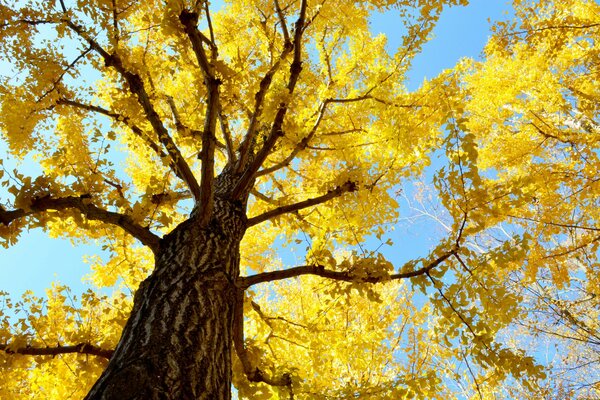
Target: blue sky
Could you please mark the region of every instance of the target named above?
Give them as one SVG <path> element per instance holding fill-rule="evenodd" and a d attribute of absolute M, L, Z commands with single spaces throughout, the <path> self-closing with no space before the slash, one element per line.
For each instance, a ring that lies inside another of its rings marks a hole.
<path fill-rule="evenodd" d="M 42 295 L 54 280 L 70 286 L 75 294 L 79 293 L 87 287 L 82 283 L 82 277 L 89 273 L 89 267 L 83 262 L 84 255 L 99 254 L 99 249 L 92 245 L 72 245 L 69 240 L 59 239 L 52 239 L 39 229 L 24 232 L 17 244 L 8 249 L 0 248 L 0 291 L 8 291 L 14 300 L 27 289 L 31 289 L 38 295 Z M 450 68 L 462 57 L 478 58 L 489 35 L 490 24 L 488 18 L 493 21 L 506 18 L 506 12 L 511 6 L 504 0 L 473 0 L 468 7 L 454 7 L 444 12 L 434 33 L 434 38 L 424 46 L 424 51 L 413 61 L 413 68 L 409 75 L 408 87 L 412 89 L 418 87 L 424 78 L 432 78 L 445 69 Z M 387 33 L 390 45 L 393 49 L 397 46 L 396 31 L 400 25 L 395 14 L 391 12 L 374 18 L 372 26 L 373 31 Z M 404 245 L 410 247 L 411 253 L 420 256 L 426 256 L 433 243 L 427 239 L 429 233 L 420 231 L 417 224 L 411 231 L 411 242 Z M 0 158 L 6 158 L 6 146 L 0 142 Z M 7 199 L 6 195 L 0 187 L 0 199 Z"/>

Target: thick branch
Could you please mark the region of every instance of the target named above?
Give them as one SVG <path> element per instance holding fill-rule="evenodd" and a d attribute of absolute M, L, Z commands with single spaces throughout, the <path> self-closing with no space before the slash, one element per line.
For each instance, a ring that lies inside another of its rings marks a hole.
<path fill-rule="evenodd" d="M 285 116 L 288 109 L 289 100 L 280 103 L 269 134 L 263 145 L 250 164 L 246 167 L 242 176 L 232 191 L 232 196 L 234 199 L 239 198 L 246 191 L 253 181 L 258 171 L 272 150 L 278 140 L 284 134 L 282 128 Z M 295 25 L 293 47 L 294 53 L 293 60 L 290 67 L 290 75 L 287 87 L 288 92 L 291 97 L 302 70 L 302 37 L 304 30 L 307 4 L 307 0 L 302 0 L 298 19 Z"/>
<path fill-rule="evenodd" d="M 320 204 L 340 196 L 345 193 L 356 191 L 357 187 L 354 182 L 349 181 L 344 184 L 345 185 L 339 186 L 323 195 L 315 198 L 309 199 L 293 204 L 281 206 L 254 217 L 248 219 L 248 227 L 255 225 L 275 217 Z"/>
<path fill-rule="evenodd" d="M 214 155 L 216 144 L 216 134 L 215 134 L 217 118 L 219 114 L 219 86 L 221 82 L 216 76 L 214 70 L 207 57 L 202 44 L 202 38 L 197 27 L 198 18 L 198 14 L 183 10 L 179 18 L 189 39 L 201 70 L 204 75 L 204 79 L 207 90 L 206 111 L 204 129 L 202 135 L 202 150 L 199 156 L 202 162 L 201 176 L 200 197 L 198 198 L 201 209 L 199 217 L 199 223 L 203 226 L 207 224 L 211 217 L 213 204 L 214 180 Z M 216 51 L 212 54 L 216 55 Z"/>
<path fill-rule="evenodd" d="M 284 40 L 284 44 L 283 49 L 279 57 L 262 79 L 259 86 L 259 90 L 255 95 L 255 104 L 254 111 L 251 115 L 250 123 L 246 134 L 239 150 L 240 154 L 240 158 L 236 168 L 236 172 L 240 172 L 246 167 L 254 142 L 259 119 L 260 118 L 265 97 L 275 74 L 279 69 L 282 63 L 294 49 L 295 44 L 291 41 L 283 12 L 277 0 L 275 0 L 275 5 L 282 29 Z"/>
<path fill-rule="evenodd" d="M 259 89 L 255 96 L 255 103 L 248 129 L 239 148 L 240 158 L 238 162 L 236 170 L 240 173 L 243 168 L 245 168 L 252 150 L 252 143 L 254 142 L 258 125 L 258 122 L 262 113 L 262 108 L 266 94 L 272 82 L 273 77 L 279 69 L 282 62 L 286 59 L 293 49 L 292 43 L 288 41 L 285 41 L 283 50 L 278 59 L 267 72 L 259 84 Z"/>
<path fill-rule="evenodd" d="M 76 345 L 64 346 L 59 345 L 54 347 L 39 347 L 27 346 L 13 349 L 8 345 L 4 344 L 0 344 L 0 351 L 4 351 L 8 354 L 17 354 L 37 356 L 54 356 L 62 354 L 66 354 L 77 353 L 81 354 L 92 355 L 109 359 L 111 358 L 114 351 L 105 349 L 86 343 L 80 343 Z"/>
<path fill-rule="evenodd" d="M 71 196 L 60 198 L 43 197 L 35 198 L 32 202 L 28 210 L 18 209 L 7 211 L 0 207 L 0 224 L 8 225 L 14 220 L 27 216 L 47 211 L 60 211 L 70 209 L 78 209 L 88 220 L 95 220 L 118 226 L 147 246 L 156 254 L 161 239 L 148 229 L 137 224 L 130 216 L 105 210 L 92 204 L 90 197 L 85 194 L 79 197 Z"/>
<path fill-rule="evenodd" d="M 289 374 L 285 373 L 278 377 L 267 376 L 263 371 L 258 368 L 253 366 L 248 355 L 244 342 L 243 319 L 243 306 L 244 292 L 243 290 L 239 290 L 236 296 L 236 304 L 233 325 L 233 340 L 235 349 L 239 359 L 242 364 L 245 375 L 250 382 L 263 382 L 273 386 L 287 386 L 291 388 L 291 378 Z"/>
<path fill-rule="evenodd" d="M 409 278 L 427 274 L 433 269 L 450 257 L 458 252 L 458 248 L 454 248 L 434 260 L 428 264 L 417 270 L 393 274 L 386 276 L 377 275 L 377 276 L 358 277 L 354 275 L 352 271 L 335 271 L 326 269 L 323 265 L 308 265 L 290 268 L 289 269 L 262 273 L 245 277 L 239 278 L 239 287 L 246 288 L 261 283 L 286 279 L 303 275 L 314 275 L 338 281 L 353 282 L 379 283 L 391 280 L 396 280 Z"/>
<path fill-rule="evenodd" d="M 275 4 L 276 11 L 278 16 L 284 38 L 284 42 L 286 43 L 290 42 L 290 38 L 287 26 L 285 19 L 285 15 L 284 15 L 279 3 L 278 0 L 274 0 Z"/>
<path fill-rule="evenodd" d="M 115 53 L 111 54 L 105 50 L 92 38 L 86 33 L 82 27 L 74 23 L 70 19 L 66 19 L 65 22 L 69 28 L 75 32 L 84 40 L 89 44 L 91 48 L 103 58 L 106 66 L 114 68 L 122 77 L 127 83 L 132 94 L 137 96 L 138 102 L 144 111 L 147 119 L 150 123 L 155 131 L 161 143 L 166 149 L 176 168 L 176 175 L 182 178 L 194 196 L 197 201 L 200 197 L 200 188 L 190 168 L 172 139 L 151 102 L 148 94 L 144 86 L 142 78 L 138 75 L 127 70 L 119 56 Z"/>

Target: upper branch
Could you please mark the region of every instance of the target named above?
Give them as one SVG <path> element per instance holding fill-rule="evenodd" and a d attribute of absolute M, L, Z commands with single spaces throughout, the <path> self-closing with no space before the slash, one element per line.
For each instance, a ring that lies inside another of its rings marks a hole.
<path fill-rule="evenodd" d="M 393 280 L 404 279 L 427 274 L 433 269 L 450 257 L 458 252 L 458 248 L 455 248 L 443 254 L 420 269 L 407 272 L 393 274 L 386 276 L 377 275 L 377 276 L 358 277 L 354 275 L 352 271 L 335 271 L 326 269 L 323 265 L 308 265 L 270 272 L 266 272 L 246 277 L 239 278 L 239 287 L 246 288 L 256 284 L 286 279 L 303 275 L 314 275 L 339 281 L 352 282 L 378 283 Z"/>
<path fill-rule="evenodd" d="M 146 117 L 155 131 L 161 144 L 165 147 L 176 168 L 176 175 L 182 178 L 197 201 L 200 197 L 200 188 L 189 166 L 178 149 L 151 102 L 142 79 L 138 74 L 130 72 L 124 65 L 120 57 L 115 53 L 111 54 L 101 47 L 98 42 L 88 35 L 82 27 L 76 24 L 68 18 L 65 18 L 66 25 L 89 44 L 91 48 L 103 58 L 106 66 L 114 68 L 127 83 L 132 94 L 137 96 L 138 102 L 144 111 Z"/>
<path fill-rule="evenodd" d="M 56 101 L 58 105 L 65 105 L 74 107 L 97 113 L 109 117 L 115 121 L 123 123 L 137 136 L 141 139 L 162 159 L 168 158 L 170 159 L 169 166 L 179 178 L 183 180 L 183 177 L 180 175 L 177 167 L 164 151 L 140 128 L 133 123 L 129 117 L 96 105 L 82 103 L 78 101 L 62 98 Z"/>
<path fill-rule="evenodd" d="M 278 0 L 274 0 L 276 10 L 281 26 L 282 31 L 284 38 L 285 43 L 286 43 L 290 42 L 290 38 L 287 26 L 285 19 L 285 16 L 282 9 L 281 8 Z"/>
<path fill-rule="evenodd" d="M 250 119 L 250 123 L 239 149 L 240 157 L 238 161 L 236 170 L 239 172 L 246 166 L 252 150 L 252 143 L 256 134 L 259 119 L 262 113 L 262 108 L 265 98 L 273 80 L 273 78 L 279 69 L 283 60 L 292 52 L 292 45 L 290 42 L 286 42 L 279 58 L 269 69 L 260 82 L 258 91 L 254 96 L 254 110 L 251 115 Z"/>
<path fill-rule="evenodd" d="M 323 195 L 315 198 L 309 199 L 293 204 L 281 206 L 254 217 L 248 219 L 247 226 L 249 227 L 260 223 L 283 214 L 289 213 L 320 204 L 340 196 L 345 193 L 356 191 L 357 189 L 356 183 L 349 181 L 343 185 L 339 186 Z"/>
<path fill-rule="evenodd" d="M 97 346 L 86 343 L 78 343 L 80 344 L 64 346 L 58 345 L 54 347 L 39 347 L 27 346 L 13 349 L 8 345 L 4 344 L 0 344 L 0 351 L 4 351 L 8 354 L 17 354 L 39 356 L 43 356 L 47 355 L 54 356 L 62 354 L 68 354 L 75 353 L 93 355 L 108 359 L 112 357 L 114 350 L 103 349 Z"/>
<path fill-rule="evenodd" d="M 232 191 L 232 198 L 238 198 L 246 191 L 253 181 L 257 172 L 264 162 L 272 150 L 279 138 L 284 135 L 282 127 L 288 108 L 289 100 L 280 103 L 272 125 L 271 130 L 263 145 L 250 164 L 246 167 L 242 176 Z M 298 19 L 295 24 L 293 47 L 294 54 L 290 69 L 290 76 L 288 82 L 287 89 L 290 96 L 292 95 L 302 70 L 302 38 L 305 27 L 307 0 L 302 0 Z"/>
<path fill-rule="evenodd" d="M 299 152 L 305 149 L 310 141 L 315 135 L 322 120 L 328 104 L 329 100 L 324 101 L 319 110 L 317 119 L 310 132 L 299 142 L 297 144 L 289 155 L 283 160 L 267 168 L 264 168 L 256 173 L 257 176 L 262 176 L 276 171 L 288 165 L 292 162 Z"/>
<path fill-rule="evenodd" d="M 199 224 L 206 225 L 210 219 L 212 213 L 214 189 L 214 155 L 216 144 L 216 124 L 220 109 L 219 102 L 219 88 L 221 81 L 216 77 L 214 69 L 208 59 L 203 47 L 202 40 L 202 36 L 197 28 L 198 18 L 198 14 L 184 10 L 179 16 L 179 18 L 189 39 L 201 70 L 204 76 L 204 81 L 207 88 L 207 103 L 204 127 L 202 135 L 202 150 L 199 156 L 202 162 L 201 176 L 200 197 L 198 198 L 201 208 L 199 216 Z M 212 44 L 213 52 L 213 56 L 216 56 L 216 48 L 213 40 Z"/>
<path fill-rule="evenodd" d="M 371 100 L 383 103 L 387 105 L 406 108 L 415 107 L 414 105 L 401 105 L 392 103 L 367 94 L 362 96 L 350 98 L 327 98 L 321 105 L 317 113 L 317 118 L 313 126 L 307 135 L 299 142 L 297 144 L 289 155 L 281 161 L 269 167 L 262 169 L 256 173 L 257 177 L 269 174 L 287 166 L 293 161 L 300 151 L 304 150 L 315 135 L 322 120 L 329 104 L 336 103 L 349 103 L 358 102 L 366 100 Z"/>
<path fill-rule="evenodd" d="M 7 226 L 13 221 L 31 215 L 47 211 L 59 211 L 69 209 L 75 209 L 80 211 L 87 219 L 99 221 L 120 227 L 146 245 L 155 253 L 158 251 L 160 238 L 154 234 L 147 228 L 143 227 L 135 222 L 130 216 L 105 210 L 92 204 L 89 195 L 83 195 L 78 197 L 74 196 L 62 197 L 64 198 L 39 197 L 32 200 L 28 210 L 22 209 L 17 209 L 8 211 L 0 206 L 0 223 Z"/>
<path fill-rule="evenodd" d="M 273 78 L 279 69 L 282 62 L 286 59 L 293 49 L 293 45 L 288 39 L 284 43 L 284 47 L 278 59 L 267 72 L 260 82 L 258 91 L 255 95 L 255 100 L 254 111 L 252 112 L 250 122 L 246 133 L 239 149 L 240 157 L 236 169 L 239 173 L 245 167 L 252 150 L 252 144 L 254 140 L 258 126 L 258 122 L 262 113 L 262 108 L 267 92 L 270 87 Z"/>

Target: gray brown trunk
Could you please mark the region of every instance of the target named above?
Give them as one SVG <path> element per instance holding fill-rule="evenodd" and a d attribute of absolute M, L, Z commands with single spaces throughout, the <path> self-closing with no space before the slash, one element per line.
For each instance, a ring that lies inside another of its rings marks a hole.
<path fill-rule="evenodd" d="M 156 267 L 151 276 L 143 282 L 135 296 L 133 309 L 114 354 L 103 374 L 85 398 L 89 400 L 166 399 L 231 399 L 231 379 L 232 327 L 235 303 L 235 281 L 239 274 L 239 246 L 245 227 L 245 218 L 241 206 L 216 201 L 212 222 L 201 230 L 194 215 L 162 240 L 160 250 L 156 256 Z"/>

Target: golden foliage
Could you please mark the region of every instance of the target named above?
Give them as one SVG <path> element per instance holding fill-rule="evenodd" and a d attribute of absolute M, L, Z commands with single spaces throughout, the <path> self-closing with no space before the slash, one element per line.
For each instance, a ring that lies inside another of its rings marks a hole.
<path fill-rule="evenodd" d="M 467 4 L 465 0 L 309 1 L 304 25 L 302 71 L 292 95 L 289 89 L 293 54 L 287 48 L 300 7 L 298 1 L 230 0 L 198 24 L 221 92 L 215 168 L 219 173 L 243 146 L 246 133 L 255 130 L 254 142 L 258 147 L 268 142 L 273 118 L 283 106 L 288 109 L 281 128 L 284 133 L 271 149 L 257 174 L 247 209 L 249 217 L 320 196 L 350 183 L 353 188 L 321 204 L 274 215 L 268 222 L 249 228 L 241 245 L 242 275 L 284 270 L 292 264 L 318 265 L 350 278 L 348 283 L 310 275 L 252 287 L 244 298 L 247 357 L 253 364 L 274 375 L 290 374 L 294 396 L 301 399 L 376 398 L 522 398 L 600 396 L 599 382 L 572 384 L 552 366 L 582 367 L 594 374 L 600 367 L 597 355 L 600 304 L 599 221 L 600 6 L 593 0 L 514 0 L 515 20 L 496 23 L 482 61 L 466 60 L 410 93 L 404 85 L 406 74 L 445 6 Z M 3 246 L 13 245 L 24 229 L 41 227 L 54 236 L 97 241 L 108 251 L 107 259 L 89 257 L 90 282 L 99 289 L 114 288 L 110 297 L 90 291 L 77 298 L 65 287 L 53 286 L 43 300 L 28 293 L 16 304 L 3 294 L 0 319 L 0 398 L 81 398 L 104 367 L 104 358 L 88 354 L 17 355 L 18 349 L 45 348 L 83 343 L 113 350 L 131 307 L 131 294 L 152 269 L 152 249 L 136 244 L 134 236 L 153 247 L 151 233 L 162 236 L 187 217 L 192 207 L 189 181 L 181 171 L 185 164 L 199 177 L 208 93 L 206 80 L 180 21 L 182 10 L 197 10 L 206 3 L 181 0 L 132 2 L 123 0 L 55 2 L 24 0 L 11 5 L 0 4 L 0 52 L 15 74 L 0 81 L 0 132 L 13 158 L 37 161 L 43 174 L 35 178 L 1 165 L 0 183 L 5 190 L 0 208 L 0 240 Z M 427 256 L 396 267 L 379 253 L 353 249 L 374 238 L 381 239 L 399 217 L 397 192 L 401 184 L 438 168 L 434 181 L 450 232 Z M 393 8 L 400 12 L 404 35 L 396 52 L 387 52 L 387 37 L 370 32 L 369 16 Z M 254 399 L 287 398 L 290 388 L 249 382 L 238 359 L 234 363 L 234 384 L 241 396 Z M 528 346 L 550 333 L 568 353 L 546 367 Z M 514 339 L 520 325 L 529 341 Z M 49 200 L 75 198 L 68 207 Z M 392 277 L 421 270 L 405 281 Z M 259 100 L 268 75 L 268 89 Z"/>

